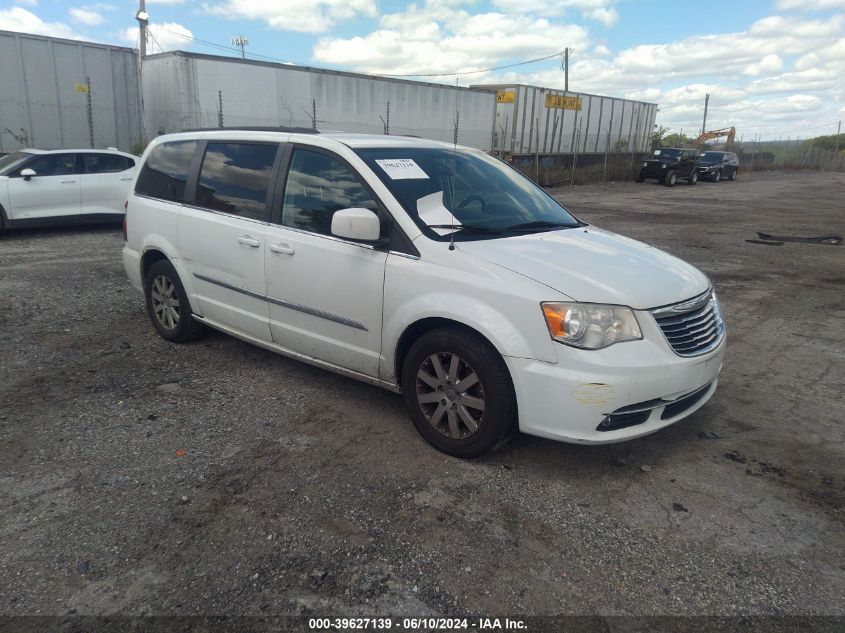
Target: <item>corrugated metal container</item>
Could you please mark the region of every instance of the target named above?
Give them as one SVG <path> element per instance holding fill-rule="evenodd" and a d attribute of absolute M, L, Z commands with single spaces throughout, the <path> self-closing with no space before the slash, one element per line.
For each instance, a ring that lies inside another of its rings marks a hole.
<path fill-rule="evenodd" d="M 497 91 L 496 129 L 494 136 L 494 153 L 551 155 L 555 154 L 621 152 L 648 152 L 650 134 L 653 129 L 658 104 L 517 84 L 473 86 Z"/>
<path fill-rule="evenodd" d="M 496 107 L 495 92 L 297 66 L 181 52 L 150 55 L 143 61 L 143 85 L 147 128 L 151 134 L 195 128 L 249 126 L 283 126 L 312 127 L 315 112 L 317 129 L 328 131 L 344 131 L 382 134 L 411 135 L 449 142 L 454 142 L 456 110 L 458 114 L 458 143 L 490 152 Z"/>
<path fill-rule="evenodd" d="M 102 148 L 113 146 L 126 151 L 143 136 L 137 53 L 127 48 L 4 31 L 0 32 L 0 151 L 7 152 L 26 146 L 44 149 L 89 148 L 93 132 L 93 147 Z M 90 78 L 90 109 L 89 95 L 81 91 L 86 84 L 86 78 Z"/>

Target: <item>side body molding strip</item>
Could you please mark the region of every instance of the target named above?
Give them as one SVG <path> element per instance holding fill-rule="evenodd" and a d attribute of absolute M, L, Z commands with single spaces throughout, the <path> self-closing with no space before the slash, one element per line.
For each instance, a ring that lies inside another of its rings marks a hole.
<path fill-rule="evenodd" d="M 194 277 L 201 280 L 258 299 L 267 301 L 276 305 L 308 314 L 320 318 L 341 324 L 358 330 L 368 331 L 368 328 L 363 324 L 345 317 L 300 304 L 268 296 L 231 284 L 196 273 L 194 273 Z"/>

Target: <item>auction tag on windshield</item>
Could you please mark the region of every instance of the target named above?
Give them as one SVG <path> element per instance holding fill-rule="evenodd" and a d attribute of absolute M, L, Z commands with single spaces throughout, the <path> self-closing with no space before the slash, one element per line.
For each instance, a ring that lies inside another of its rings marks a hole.
<path fill-rule="evenodd" d="M 392 180 L 407 179 L 429 179 L 428 175 L 411 159 L 381 159 L 375 161 L 386 173 Z"/>

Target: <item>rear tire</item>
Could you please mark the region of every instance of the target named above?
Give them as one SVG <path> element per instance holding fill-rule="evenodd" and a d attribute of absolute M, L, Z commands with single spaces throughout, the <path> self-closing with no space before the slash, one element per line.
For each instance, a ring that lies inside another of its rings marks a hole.
<path fill-rule="evenodd" d="M 731 174 L 729 178 L 730 181 L 735 181 L 737 178 L 737 169 L 734 169 Z"/>
<path fill-rule="evenodd" d="M 676 171 L 672 170 L 665 175 L 664 180 L 664 184 L 668 187 L 672 187 L 675 185 L 677 178 Z"/>
<path fill-rule="evenodd" d="M 688 184 L 691 185 L 695 185 L 698 181 L 699 175 L 697 171 L 694 171 L 688 179 Z"/>
<path fill-rule="evenodd" d="M 433 330 L 423 335 L 412 344 L 405 358 L 402 369 L 403 397 L 414 425 L 423 438 L 440 451 L 461 458 L 477 457 L 499 447 L 512 437 L 517 428 L 517 407 L 509 372 L 500 354 L 481 336 L 460 328 L 447 327 Z"/>
<path fill-rule="evenodd" d="M 159 260 L 152 265 L 148 271 L 144 283 L 147 312 L 158 334 L 166 340 L 178 343 L 193 341 L 203 336 L 207 327 L 194 319 L 188 298 L 177 272 L 168 260 Z"/>

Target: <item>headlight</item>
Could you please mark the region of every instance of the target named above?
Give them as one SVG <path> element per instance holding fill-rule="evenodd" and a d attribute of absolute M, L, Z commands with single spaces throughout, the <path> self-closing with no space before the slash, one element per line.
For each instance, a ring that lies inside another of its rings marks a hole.
<path fill-rule="evenodd" d="M 720 304 L 716 295 L 715 290 L 711 292 L 710 304 L 713 310 L 716 322 L 718 327 L 724 327 L 724 321 L 722 313 Z"/>
<path fill-rule="evenodd" d="M 648 165 L 647 161 L 646 163 L 645 161 L 642 165 L 642 167 L 647 167 Z"/>
<path fill-rule="evenodd" d="M 661 168 L 665 169 L 666 168 L 666 164 L 665 163 L 661 163 Z"/>
<path fill-rule="evenodd" d="M 642 339 L 642 334 L 635 316 L 631 309 L 619 306 L 577 303 L 548 302 L 541 304 L 543 312 L 551 337 L 555 340 L 575 347 L 587 349 L 600 349 L 619 342 Z"/>

